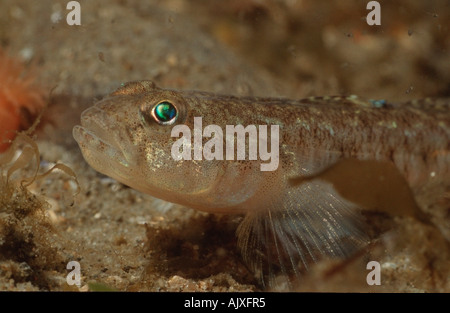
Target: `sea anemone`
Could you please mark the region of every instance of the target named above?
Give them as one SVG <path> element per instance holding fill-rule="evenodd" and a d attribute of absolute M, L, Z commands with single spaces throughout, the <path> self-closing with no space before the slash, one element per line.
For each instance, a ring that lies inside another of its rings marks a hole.
<path fill-rule="evenodd" d="M 36 116 L 43 107 L 45 103 L 44 90 L 35 83 L 35 77 L 31 71 L 26 71 L 25 65 L 20 61 L 7 55 L 4 51 L 0 50 L 0 153 L 6 150 L 10 145 L 11 140 L 15 137 L 17 132 L 30 126 L 30 117 Z"/>

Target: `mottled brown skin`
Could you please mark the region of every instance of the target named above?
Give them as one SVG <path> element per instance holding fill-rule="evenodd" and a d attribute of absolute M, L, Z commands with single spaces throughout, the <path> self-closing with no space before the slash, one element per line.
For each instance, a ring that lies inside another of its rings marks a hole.
<path fill-rule="evenodd" d="M 296 264 L 302 263 L 306 267 L 309 261 L 318 259 L 322 255 L 347 256 L 354 250 L 349 246 L 359 246 L 367 242 L 354 214 L 354 205 L 336 193 L 332 186 L 318 179 L 295 185 L 289 184 L 290 178 L 311 176 L 330 168 L 342 159 L 370 160 L 393 163 L 416 195 L 432 186 L 438 186 L 443 193 L 450 191 L 450 105 L 448 100 L 425 100 L 421 102 L 405 104 L 393 104 L 385 102 L 368 102 L 355 97 L 326 97 L 297 100 L 273 98 L 239 97 L 195 91 L 177 91 L 158 88 L 150 81 L 128 83 L 83 113 L 80 126 L 74 127 L 74 135 L 87 162 L 97 170 L 136 189 L 162 199 L 205 211 L 220 213 L 247 213 L 246 218 L 238 231 L 239 241 L 245 259 L 261 277 L 274 275 L 271 264 L 277 263 L 284 274 L 299 276 Z M 202 117 L 203 126 L 214 124 L 225 130 L 225 125 L 280 125 L 280 163 L 277 171 L 261 172 L 260 161 L 224 161 L 220 160 L 174 161 L 171 155 L 171 148 L 176 139 L 169 135 L 174 124 L 185 124 L 192 130 L 194 117 Z M 179 116 L 173 125 L 161 125 L 145 117 L 147 111 L 162 100 L 171 101 L 177 108 Z M 438 199 L 428 199 L 418 204 L 424 208 Z"/>

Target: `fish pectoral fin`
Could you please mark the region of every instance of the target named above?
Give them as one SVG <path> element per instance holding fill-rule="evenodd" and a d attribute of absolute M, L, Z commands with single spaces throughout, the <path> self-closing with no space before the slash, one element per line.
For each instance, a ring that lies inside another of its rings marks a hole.
<path fill-rule="evenodd" d="M 287 277 L 281 280 L 289 288 L 298 283 L 299 279 L 311 264 L 325 258 L 347 258 L 369 243 L 369 237 L 363 230 L 365 225 L 363 218 L 356 206 L 340 196 L 329 183 L 316 179 L 291 188 L 286 193 L 285 197 L 263 209 L 248 213 L 237 229 L 238 244 L 244 260 L 259 279 L 264 287 L 274 288 L 279 286 L 279 277 Z"/>

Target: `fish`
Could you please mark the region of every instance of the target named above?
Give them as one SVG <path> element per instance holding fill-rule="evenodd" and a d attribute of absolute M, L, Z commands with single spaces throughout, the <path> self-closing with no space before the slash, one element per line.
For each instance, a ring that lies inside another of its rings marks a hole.
<path fill-rule="evenodd" d="M 405 103 L 392 103 L 386 100 L 367 100 L 354 96 L 335 96 L 311 97 L 302 99 L 247 97 L 211 93 L 205 91 L 165 89 L 148 80 L 126 83 L 82 113 L 81 124 L 73 127 L 73 134 L 87 163 L 96 170 L 142 192 L 163 200 L 206 212 L 225 214 L 242 214 L 243 218 L 236 231 L 237 243 L 244 261 L 266 289 L 278 285 L 281 276 L 290 287 L 299 282 L 314 262 L 329 258 L 346 259 L 368 245 L 371 239 L 366 230 L 367 221 L 363 214 L 365 207 L 384 205 L 366 201 L 351 196 L 363 191 L 342 192 L 330 172 L 334 167 L 346 185 L 346 172 L 352 172 L 348 179 L 369 177 L 363 163 L 380 168 L 387 164 L 385 174 L 373 174 L 378 178 L 389 178 L 389 173 L 397 171 L 391 180 L 401 180 L 405 196 L 415 205 L 412 214 L 423 220 L 433 220 L 432 204 L 441 201 L 433 197 L 428 201 L 416 201 L 421 192 L 437 186 L 444 198 L 450 189 L 450 99 L 427 99 Z M 251 155 L 252 142 L 250 125 L 255 125 L 252 130 L 267 131 L 257 145 L 271 151 L 273 168 L 262 170 L 269 161 L 260 154 Z M 244 129 L 245 141 L 224 134 L 229 127 L 239 125 Z M 229 151 L 236 152 L 239 144 L 244 147 L 244 157 L 227 158 L 229 143 L 235 143 Z M 370 193 L 377 185 L 385 186 L 387 181 L 366 181 L 364 191 Z M 395 210 L 395 205 L 384 204 L 385 211 Z M 197 130 L 200 117 L 203 127 Z M 215 157 L 207 157 L 206 150 Z M 342 164 L 351 164 L 343 170 Z M 380 189 L 381 197 L 386 190 Z"/>

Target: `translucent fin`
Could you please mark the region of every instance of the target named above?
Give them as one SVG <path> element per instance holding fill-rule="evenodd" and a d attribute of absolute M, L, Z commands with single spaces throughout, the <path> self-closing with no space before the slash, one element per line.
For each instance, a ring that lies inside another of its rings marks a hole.
<path fill-rule="evenodd" d="M 267 208 L 247 214 L 237 230 L 238 245 L 241 250 L 244 260 L 260 280 L 264 287 L 276 288 L 279 283 L 280 275 L 290 288 L 297 283 L 310 264 L 324 258 L 346 258 L 368 243 L 368 237 L 363 230 L 364 224 L 358 211 L 354 205 L 340 197 L 329 183 L 316 179 L 289 189 L 284 197 L 280 197 L 282 201 L 271 203 Z"/>

